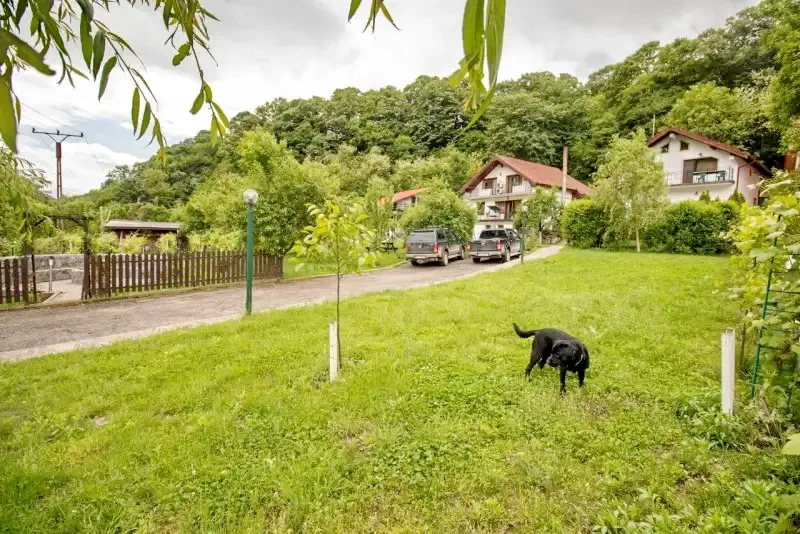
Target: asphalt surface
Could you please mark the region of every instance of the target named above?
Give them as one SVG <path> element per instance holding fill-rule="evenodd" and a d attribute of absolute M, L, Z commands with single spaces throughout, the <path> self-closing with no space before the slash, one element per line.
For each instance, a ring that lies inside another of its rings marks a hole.
<path fill-rule="evenodd" d="M 87 347 L 106 345 L 118 340 L 142 337 L 171 329 L 209 324 L 235 319 L 242 315 L 244 303 L 244 286 L 232 288 L 191 292 L 178 295 L 132 299 L 50 308 L 44 307 L 0 313 L 0 362 L 14 361 Z M 517 265 L 519 259 L 505 264 L 485 261 L 477 265 L 470 260 L 458 260 L 445 267 L 430 265 L 415 267 L 405 264 L 398 267 L 349 276 L 342 280 L 342 297 L 387 290 L 420 287 L 476 275 Z M 336 282 L 333 276 L 280 282 L 253 288 L 253 308 L 255 312 L 314 303 L 335 298 Z M 526 261 L 542 258 L 558 253 L 560 247 L 555 246 L 538 250 L 526 256 Z"/>

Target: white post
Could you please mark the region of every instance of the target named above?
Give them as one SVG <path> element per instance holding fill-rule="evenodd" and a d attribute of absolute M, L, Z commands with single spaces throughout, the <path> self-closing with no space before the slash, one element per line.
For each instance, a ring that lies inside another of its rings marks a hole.
<path fill-rule="evenodd" d="M 338 327 L 337 321 L 331 321 L 329 327 L 329 367 L 330 381 L 333 382 L 338 377 L 339 367 Z"/>
<path fill-rule="evenodd" d="M 722 362 L 721 371 L 722 393 L 722 412 L 728 415 L 733 415 L 735 391 L 735 339 L 736 335 L 734 329 L 727 329 L 722 335 Z"/>

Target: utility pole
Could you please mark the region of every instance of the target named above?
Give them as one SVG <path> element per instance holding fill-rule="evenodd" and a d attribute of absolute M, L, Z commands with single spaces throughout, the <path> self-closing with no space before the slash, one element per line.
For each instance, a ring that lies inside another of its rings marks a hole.
<path fill-rule="evenodd" d="M 32 134 L 48 135 L 56 144 L 57 173 L 56 198 L 60 199 L 63 195 L 62 164 L 62 142 L 71 137 L 83 138 L 84 134 L 82 132 L 79 134 L 69 134 L 60 132 L 60 130 L 56 130 L 56 132 L 38 131 L 34 128 L 32 128 Z"/>

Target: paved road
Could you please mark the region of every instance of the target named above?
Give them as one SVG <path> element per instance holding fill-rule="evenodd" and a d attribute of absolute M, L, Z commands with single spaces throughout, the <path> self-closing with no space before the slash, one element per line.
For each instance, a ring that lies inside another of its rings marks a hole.
<path fill-rule="evenodd" d="M 118 340 L 142 337 L 171 329 L 216 323 L 241 317 L 244 300 L 244 287 L 208 291 L 191 292 L 179 295 L 125 300 L 57 308 L 42 308 L 0 313 L 0 362 L 14 361 L 86 347 L 101 346 Z M 348 276 L 342 282 L 342 293 L 344 297 L 390 289 L 400 289 L 418 287 L 444 282 L 517 265 L 519 260 L 505 264 L 487 263 L 475 264 L 471 261 L 453 261 L 447 268 L 434 265 L 412 267 L 406 264 L 396 268 L 376 271 L 359 276 Z M 335 277 L 325 277 L 277 283 L 253 288 L 253 311 L 283 308 L 323 301 L 335 297 Z M 559 253 L 560 247 L 555 246 L 539 250 L 526 256 L 526 261 L 544 258 Z"/>

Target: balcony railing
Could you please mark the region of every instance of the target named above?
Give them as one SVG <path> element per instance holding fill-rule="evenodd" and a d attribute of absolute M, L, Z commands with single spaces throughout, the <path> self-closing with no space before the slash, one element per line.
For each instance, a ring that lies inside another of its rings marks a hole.
<path fill-rule="evenodd" d="M 532 185 L 526 182 L 526 183 L 514 186 L 510 189 L 505 186 L 505 184 L 497 184 L 492 188 L 485 188 L 479 187 L 467 192 L 466 196 L 473 198 L 479 198 L 495 196 L 521 195 L 533 193 L 534 189 Z"/>
<path fill-rule="evenodd" d="M 733 181 L 733 172 L 731 168 L 727 170 L 720 170 L 696 172 L 687 171 L 682 175 L 678 173 L 667 173 L 666 183 L 671 186 L 678 185 L 686 185 L 709 184 Z"/>

